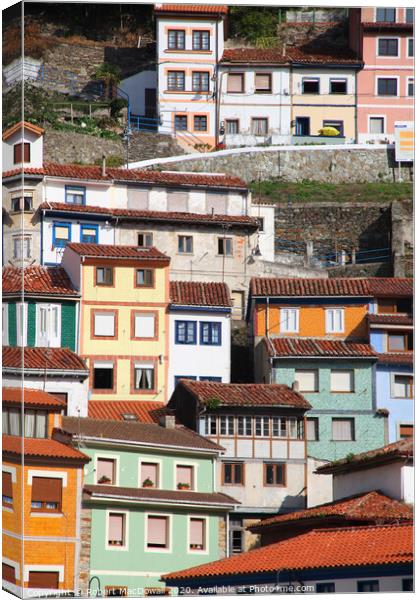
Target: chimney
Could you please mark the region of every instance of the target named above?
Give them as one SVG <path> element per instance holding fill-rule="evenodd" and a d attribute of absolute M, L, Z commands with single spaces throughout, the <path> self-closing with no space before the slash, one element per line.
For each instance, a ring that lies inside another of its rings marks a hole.
<path fill-rule="evenodd" d="M 294 381 L 292 384 L 292 390 L 295 392 L 299 392 L 299 383 L 298 381 Z"/>
<path fill-rule="evenodd" d="M 165 414 L 160 418 L 159 422 L 160 426 L 165 428 L 168 429 L 175 429 L 175 424 L 176 420 L 174 414 Z"/>
<path fill-rule="evenodd" d="M 283 43 L 282 50 L 282 56 L 285 57 L 286 55 L 286 44 Z"/>
<path fill-rule="evenodd" d="M 104 153 L 102 156 L 102 177 L 105 177 L 106 175 L 106 157 Z"/>

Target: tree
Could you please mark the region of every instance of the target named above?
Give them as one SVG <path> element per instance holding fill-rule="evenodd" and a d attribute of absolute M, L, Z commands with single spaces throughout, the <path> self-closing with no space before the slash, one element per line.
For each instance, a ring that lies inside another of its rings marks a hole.
<path fill-rule="evenodd" d="M 230 36 L 235 38 L 242 38 L 254 45 L 259 38 L 268 37 L 275 37 L 277 34 L 277 27 L 279 20 L 279 7 L 266 7 L 230 6 L 229 20 Z"/>
<path fill-rule="evenodd" d="M 105 88 L 104 93 L 105 97 L 111 99 L 115 96 L 114 92 L 114 88 L 117 87 L 121 80 L 121 71 L 119 67 L 115 65 L 108 63 L 102 63 L 96 70 L 93 76 L 95 80 L 103 81 Z"/>

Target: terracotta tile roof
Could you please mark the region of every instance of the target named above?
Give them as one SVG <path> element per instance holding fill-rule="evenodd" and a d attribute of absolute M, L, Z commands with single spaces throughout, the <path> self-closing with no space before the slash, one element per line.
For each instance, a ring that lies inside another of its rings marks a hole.
<path fill-rule="evenodd" d="M 3 454 L 8 454 L 21 456 L 23 453 L 25 457 L 40 457 L 48 459 L 53 458 L 74 460 L 80 462 L 89 462 L 90 458 L 72 447 L 52 439 L 22 438 L 18 436 L 12 436 L 3 434 L 2 439 L 2 446 Z"/>
<path fill-rule="evenodd" d="M 89 418 L 103 420 L 109 420 L 124 421 L 123 414 L 135 414 L 138 418 L 139 422 L 144 423 L 158 423 L 161 416 L 165 415 L 165 406 L 161 402 L 145 401 L 120 400 L 104 401 L 96 401 L 90 400 L 88 404 L 88 414 Z"/>
<path fill-rule="evenodd" d="M 224 50 L 221 63 L 236 63 L 240 64 L 247 63 L 286 65 L 290 63 L 311 64 L 349 64 L 360 65 L 361 61 L 357 58 L 355 54 L 349 50 L 329 49 L 316 48 L 312 49 L 308 48 L 287 46 L 284 52 L 282 47 L 272 48 L 237 48 Z"/>
<path fill-rule="evenodd" d="M 24 173 L 83 180 L 118 182 L 126 182 L 124 181 L 157 185 L 189 187 L 209 187 L 247 190 L 247 184 L 241 179 L 232 175 L 211 173 L 203 174 L 192 172 L 160 171 L 113 168 L 107 167 L 105 175 L 102 174 L 102 167 L 93 165 L 60 164 L 60 163 L 45 162 L 43 168 L 35 169 L 24 167 Z M 21 173 L 22 169 L 14 169 L 10 171 L 3 172 L 3 177 L 8 177 Z"/>
<path fill-rule="evenodd" d="M 406 297 L 408 298 L 413 296 L 413 278 L 379 278 L 368 278 L 367 280 L 372 296 L 379 298 L 382 297 Z"/>
<path fill-rule="evenodd" d="M 291 62 L 305 64 L 354 64 L 358 65 L 362 62 L 357 58 L 356 54 L 349 49 L 329 48 L 324 48 L 313 45 L 313 48 L 310 44 L 303 47 L 287 46 L 287 54 Z"/>
<path fill-rule="evenodd" d="M 367 317 L 369 324 L 374 324 L 405 325 L 413 325 L 413 316 L 408 314 L 368 314 Z"/>
<path fill-rule="evenodd" d="M 39 389 L 24 388 L 18 387 L 14 388 L 6 387 L 2 387 L 2 401 L 11 404 L 16 404 L 21 405 L 22 399 L 26 407 L 46 407 L 62 409 L 65 408 L 65 402 L 51 394 Z"/>
<path fill-rule="evenodd" d="M 228 14 L 228 6 L 218 5 L 208 5 L 202 4 L 198 5 L 188 4 L 162 4 L 158 3 L 160 4 L 155 4 L 155 12 L 177 12 L 187 13 L 224 14 Z"/>
<path fill-rule="evenodd" d="M 225 49 L 222 56 L 221 63 L 236 63 L 240 64 L 247 63 L 256 63 L 279 64 L 288 65 L 288 57 L 283 55 L 282 48 L 269 48 L 265 49 L 253 48 L 236 48 L 232 49 Z"/>
<path fill-rule="evenodd" d="M 104 495 L 110 498 L 124 498 L 132 500 L 147 501 L 155 503 L 163 502 L 180 503 L 224 505 L 231 507 L 240 503 L 232 497 L 222 493 L 207 493 L 184 490 L 169 490 L 145 488 L 135 488 L 119 487 L 103 485 L 84 485 L 84 492 L 93 498 Z"/>
<path fill-rule="evenodd" d="M 363 468 L 369 468 L 377 464 L 392 461 L 396 459 L 413 459 L 413 447 L 414 443 L 413 438 L 408 438 L 365 452 L 353 456 L 350 461 L 345 458 L 329 463 L 322 465 L 316 469 L 316 473 L 328 474 L 356 470 Z"/>
<path fill-rule="evenodd" d="M 292 357 L 296 358 L 307 357 L 337 357 L 364 358 L 375 359 L 377 355 L 369 344 L 356 342 L 350 342 L 339 340 L 316 339 L 312 338 L 307 339 L 297 338 L 264 338 L 264 342 L 269 355 L 273 357 Z"/>
<path fill-rule="evenodd" d="M 395 365 L 404 365 L 413 366 L 413 351 L 409 352 L 389 353 L 381 353 L 377 354 L 378 360 L 378 365 L 384 364 Z"/>
<path fill-rule="evenodd" d="M 158 250 L 154 247 L 146 248 L 141 248 L 137 246 L 106 245 L 100 244 L 76 243 L 70 242 L 66 247 L 72 250 L 76 253 L 82 256 L 87 257 L 116 258 L 126 258 L 142 260 L 163 260 L 169 263 L 170 259 L 168 256 Z"/>
<path fill-rule="evenodd" d="M 153 211 L 126 209 L 118 209 L 90 206 L 80 206 L 54 202 L 43 202 L 38 209 L 47 211 L 70 212 L 81 214 L 87 213 L 106 216 L 110 218 L 118 218 L 119 220 L 132 219 L 144 221 L 159 222 L 161 221 L 166 222 L 198 223 L 201 225 L 209 225 L 228 224 L 232 227 L 236 226 L 241 227 L 246 226 L 254 229 L 258 229 L 258 221 L 253 217 L 242 215 L 229 215 L 190 213 L 179 212 Z"/>
<path fill-rule="evenodd" d="M 2 139 L 5 140 L 12 136 L 16 132 L 20 130 L 25 129 L 39 135 L 43 134 L 45 130 L 44 129 L 26 121 L 21 121 L 4 131 L 3 136 L 2 134 Z"/>
<path fill-rule="evenodd" d="M 218 453 L 222 448 L 218 445 L 192 431 L 184 427 L 166 428 L 155 424 L 123 421 L 100 420 L 89 418 L 63 417 L 62 429 L 76 436 L 80 433 L 83 438 L 102 438 L 120 440 L 124 442 L 133 442 L 163 446 L 167 446 L 207 451 Z"/>
<path fill-rule="evenodd" d="M 294 523 L 315 519 L 321 519 L 326 521 L 326 527 L 328 517 L 339 518 L 345 521 L 370 521 L 374 524 L 381 524 L 399 521 L 413 521 L 413 510 L 411 506 L 393 499 L 379 491 L 371 491 L 316 506 L 311 508 L 268 518 L 249 527 L 253 533 L 260 533 L 273 526 L 286 524 L 290 525 Z"/>
<path fill-rule="evenodd" d="M 310 403 L 299 393 L 294 391 L 284 384 L 232 384 L 189 380 L 183 379 L 177 385 L 183 387 L 194 396 L 200 404 L 204 404 L 207 400 L 217 398 L 222 406 L 288 406 L 306 410 L 311 408 Z"/>
<path fill-rule="evenodd" d="M 42 370 L 47 369 L 47 371 L 55 370 L 56 371 L 83 371 L 87 374 L 88 370 L 84 361 L 76 354 L 68 348 L 25 347 L 24 346 L 23 353 L 24 369 Z M 2 364 L 3 368 L 14 369 L 22 369 L 22 348 L 16 347 L 6 347 L 4 346 L 2 350 Z"/>
<path fill-rule="evenodd" d="M 374 31 L 387 31 L 404 30 L 408 32 L 413 32 L 413 23 L 400 23 L 378 22 L 364 22 L 360 25 L 362 25 L 363 29 L 369 31 L 369 30 Z"/>
<path fill-rule="evenodd" d="M 14 294 L 22 292 L 22 279 L 25 294 L 30 294 L 68 296 L 78 296 L 79 294 L 72 284 L 64 268 L 60 267 L 52 267 L 32 266 L 24 269 L 16 267 L 3 267 L 2 276 L 3 294 Z"/>
<path fill-rule="evenodd" d="M 413 524 L 389 525 L 313 530 L 307 533 L 234 556 L 191 568 L 162 575 L 164 581 L 190 580 L 203 578 L 215 578 L 231 575 L 238 575 L 284 571 L 298 571 L 309 569 L 339 568 L 399 564 L 407 564 L 413 562 Z"/>
<path fill-rule="evenodd" d="M 255 277 L 251 279 L 250 290 L 252 296 L 279 296 L 288 297 L 292 296 L 301 297 L 318 297 L 341 296 L 352 297 L 356 296 L 361 297 L 371 297 L 372 295 L 366 279 L 360 278 L 297 278 L 257 278 Z"/>
<path fill-rule="evenodd" d="M 7 171 L 3 171 L 2 175 L 3 179 L 9 178 L 10 177 L 19 176 L 23 174 L 26 175 L 31 175 L 44 176 L 45 172 L 44 168 L 33 168 L 25 166 L 22 168 L 17 168 Z"/>
<path fill-rule="evenodd" d="M 184 305 L 207 306 L 216 306 L 231 307 L 232 304 L 230 296 L 230 292 L 227 284 L 219 282 L 199 282 L 177 281 L 170 281 L 170 296 L 172 304 Z"/>

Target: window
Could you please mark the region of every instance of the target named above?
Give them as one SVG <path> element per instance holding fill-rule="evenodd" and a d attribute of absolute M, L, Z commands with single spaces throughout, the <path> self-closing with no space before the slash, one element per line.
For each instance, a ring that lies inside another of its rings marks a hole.
<path fill-rule="evenodd" d="M 54 347 L 60 347 L 61 343 L 61 304 L 43 304 L 37 303 L 36 308 L 36 345 L 43 347 L 49 346 Z"/>
<path fill-rule="evenodd" d="M 167 190 L 167 210 L 175 212 L 188 212 L 188 207 L 189 193 L 184 191 L 176 190 Z"/>
<path fill-rule="evenodd" d="M 80 225 L 80 243 L 98 244 L 98 225 Z"/>
<path fill-rule="evenodd" d="M 25 162 L 26 163 L 30 162 L 30 143 L 22 142 L 14 145 L 14 164 Z"/>
<path fill-rule="evenodd" d="M 221 323 L 217 322 L 200 322 L 200 343 L 203 345 L 221 345 Z"/>
<path fill-rule="evenodd" d="M 286 333 L 299 333 L 299 309 L 287 308 L 280 308 L 280 328 L 281 332 Z"/>
<path fill-rule="evenodd" d="M 231 519 L 230 522 L 231 527 L 230 536 L 230 544 L 231 554 L 237 554 L 242 553 L 243 549 L 243 540 L 244 534 L 243 530 L 242 519 Z"/>
<path fill-rule="evenodd" d="M 413 375 L 401 375 L 393 374 L 392 397 L 395 398 L 409 399 L 413 398 Z"/>
<path fill-rule="evenodd" d="M 304 423 L 303 419 L 298 419 L 294 417 L 292 417 L 288 419 L 289 431 L 289 437 L 292 439 L 304 439 Z"/>
<path fill-rule="evenodd" d="M 198 92 L 202 91 L 209 92 L 209 87 L 210 77 L 208 72 L 192 72 L 192 90 Z"/>
<path fill-rule="evenodd" d="M 382 22 L 380 23 L 391 22 L 395 22 L 396 18 L 396 13 L 395 8 L 376 8 L 376 22 Z"/>
<path fill-rule="evenodd" d="M 198 50 L 203 50 L 207 51 L 210 50 L 210 31 L 193 31 L 192 39 L 193 41 L 193 50 L 197 51 Z"/>
<path fill-rule="evenodd" d="M 407 83 L 407 96 L 410 97 L 414 97 L 414 78 L 408 78 Z"/>
<path fill-rule="evenodd" d="M 306 439 L 309 441 L 318 441 L 319 439 L 319 419 L 314 417 L 315 418 L 307 418 L 306 421 Z"/>
<path fill-rule="evenodd" d="M 26 409 L 24 417 L 24 436 L 30 438 L 47 438 L 48 426 L 48 417 L 46 411 L 38 411 Z"/>
<path fill-rule="evenodd" d="M 231 256 L 233 255 L 233 240 L 230 238 L 218 238 L 218 255 Z"/>
<path fill-rule="evenodd" d="M 259 224 L 258 231 L 260 232 L 264 232 L 264 225 L 265 221 L 263 220 L 266 218 L 262 217 L 256 217 L 257 220 Z"/>
<path fill-rule="evenodd" d="M 67 243 L 71 241 L 71 223 L 53 223 L 53 247 L 57 247 L 61 248 L 66 247 Z"/>
<path fill-rule="evenodd" d="M 412 299 L 378 299 L 377 304 L 377 310 L 378 314 L 406 313 L 412 314 L 413 307 L 412 306 Z"/>
<path fill-rule="evenodd" d="M 398 57 L 399 53 L 399 42 L 398 38 L 378 38 L 378 56 L 383 56 Z"/>
<path fill-rule="evenodd" d="M 8 303 L 2 303 L 2 345 L 5 346 L 9 344 L 9 325 L 8 321 L 9 305 Z"/>
<path fill-rule="evenodd" d="M 113 337 L 116 335 L 115 326 L 115 313 L 105 312 L 94 312 L 94 329 L 93 333 L 95 337 Z"/>
<path fill-rule="evenodd" d="M 217 430 L 218 432 L 217 425 L 217 417 L 215 416 L 208 416 L 206 421 L 206 425 L 205 430 L 206 435 L 217 435 Z"/>
<path fill-rule="evenodd" d="M 29 588 L 48 589 L 59 589 L 59 571 L 29 571 L 28 586 Z"/>
<path fill-rule="evenodd" d="M 194 115 L 194 130 L 197 131 L 207 131 L 207 116 L 200 116 Z"/>
<path fill-rule="evenodd" d="M 332 418 L 332 441 L 354 441 L 355 437 L 354 430 L 354 419 L 352 418 L 347 419 L 337 418 Z"/>
<path fill-rule="evenodd" d="M 14 409 L 10 408 L 3 408 L 2 411 L 3 433 L 10 435 L 17 436 L 22 436 L 21 420 L 21 412 L 19 408 Z"/>
<path fill-rule="evenodd" d="M 138 246 L 143 248 L 148 247 L 152 247 L 153 245 L 153 233 L 147 232 L 140 232 L 142 233 L 138 233 Z"/>
<path fill-rule="evenodd" d="M 358 581 L 357 584 L 357 591 L 360 592 L 379 592 L 379 581 L 377 580 L 370 580 L 366 581 Z"/>
<path fill-rule="evenodd" d="M 227 78 L 227 93 L 244 93 L 244 73 L 228 73 Z"/>
<path fill-rule="evenodd" d="M 316 593 L 335 593 L 335 583 L 333 582 L 323 582 L 321 583 L 317 583 L 316 586 Z"/>
<path fill-rule="evenodd" d="M 406 23 L 413 23 L 414 19 L 414 9 L 412 8 L 406 8 L 405 11 L 405 19 Z"/>
<path fill-rule="evenodd" d="M 18 346 L 26 346 L 27 342 L 28 322 L 28 304 L 19 302 L 16 305 L 16 342 Z"/>
<path fill-rule="evenodd" d="M 136 287 L 153 287 L 154 283 L 154 271 L 151 269 L 136 269 Z"/>
<path fill-rule="evenodd" d="M 249 416 L 243 417 L 242 416 L 237 418 L 237 435 L 240 436 L 252 436 L 252 417 Z"/>
<path fill-rule="evenodd" d="M 17 212 L 21 211 L 30 212 L 33 210 L 33 199 L 31 195 L 26 195 L 22 196 L 16 196 L 12 197 L 11 202 L 11 212 Z"/>
<path fill-rule="evenodd" d="M 295 381 L 297 381 L 299 385 L 299 392 L 319 392 L 318 377 L 318 370 L 300 369 L 295 369 Z"/>
<path fill-rule="evenodd" d="M 381 77 L 377 79 L 377 95 L 384 96 L 398 96 L 398 80 L 395 78 L 383 78 Z"/>
<path fill-rule="evenodd" d="M 111 286 L 113 285 L 113 281 L 114 277 L 113 268 L 109 267 L 96 267 L 96 285 Z"/>
<path fill-rule="evenodd" d="M 233 436 L 234 434 L 234 417 L 232 416 L 220 416 L 220 435 L 224 435 Z"/>
<path fill-rule="evenodd" d="M 11 583 L 16 584 L 16 576 L 15 567 L 14 567 L 3 562 L 2 565 L 2 579 Z"/>
<path fill-rule="evenodd" d="M 244 463 L 222 463 L 222 483 L 226 485 L 244 485 Z"/>
<path fill-rule="evenodd" d="M 269 437 L 269 417 L 255 417 L 255 436 L 262 437 Z"/>
<path fill-rule="evenodd" d="M 334 128 L 338 131 L 340 136 L 344 136 L 344 125 L 343 121 L 325 120 L 323 120 L 323 127 L 332 127 Z"/>
<path fill-rule="evenodd" d="M 225 121 L 226 133 L 226 134 L 231 135 L 235 135 L 239 133 L 239 120 L 237 119 L 228 119 Z"/>
<path fill-rule="evenodd" d="M 191 345 L 196 344 L 196 334 L 197 326 L 196 322 L 192 321 L 175 321 L 175 344 L 184 344 Z"/>
<path fill-rule="evenodd" d="M 344 333 L 344 309 L 340 308 L 336 308 L 332 309 L 326 309 L 326 333 Z"/>
<path fill-rule="evenodd" d="M 31 510 L 37 512 L 58 512 L 61 510 L 62 494 L 62 479 L 60 478 L 32 477 Z"/>
<path fill-rule="evenodd" d="M 228 209 L 229 199 L 228 195 L 220 192 L 212 192 L 208 191 L 206 194 L 206 210 L 207 214 L 216 214 L 223 215 L 228 214 Z"/>
<path fill-rule="evenodd" d="M 255 73 L 255 93 L 271 93 L 272 89 L 272 78 L 271 73 Z"/>
<path fill-rule="evenodd" d="M 155 368 L 154 364 L 150 363 L 139 363 L 134 365 L 134 388 L 137 390 L 154 390 L 155 386 Z"/>
<path fill-rule="evenodd" d="M 384 124 L 384 117 L 369 117 L 369 132 L 373 134 L 383 134 L 384 132 L 385 125 Z"/>
<path fill-rule="evenodd" d="M 116 481 L 116 460 L 108 458 L 98 457 L 96 464 L 96 483 L 101 484 L 115 485 Z"/>
<path fill-rule="evenodd" d="M 268 131 L 268 119 L 266 118 L 252 118 L 251 121 L 251 131 L 252 135 L 260 136 L 267 135 Z"/>
<path fill-rule="evenodd" d="M 194 467 L 187 465 L 176 465 L 176 485 L 177 489 L 188 489 L 192 490 L 194 487 Z"/>
<path fill-rule="evenodd" d="M 320 83 L 319 79 L 315 78 L 303 78 L 302 81 L 302 93 L 305 94 L 319 94 L 320 92 Z"/>
<path fill-rule="evenodd" d="M 413 591 L 413 578 L 404 578 L 406 579 L 402 579 L 402 591 Z"/>
<path fill-rule="evenodd" d="M 399 427 L 399 435 L 400 439 L 404 439 L 408 438 L 413 437 L 414 433 L 414 426 L 411 424 L 400 424 Z"/>
<path fill-rule="evenodd" d="M 126 542 L 126 515 L 123 513 L 110 512 L 108 515 L 108 546 L 113 547 L 121 547 L 125 546 Z"/>
<path fill-rule="evenodd" d="M 175 115 L 174 120 L 174 127 L 176 131 L 185 131 L 188 129 L 187 124 L 187 115 Z"/>
<path fill-rule="evenodd" d="M 168 49 L 173 50 L 185 50 L 185 30 L 170 30 L 168 33 Z"/>
<path fill-rule="evenodd" d="M 140 471 L 140 483 L 142 487 L 152 487 L 157 488 L 159 484 L 159 463 L 141 462 Z"/>
<path fill-rule="evenodd" d="M 217 382 L 222 382 L 222 377 L 214 376 L 200 376 L 199 379 L 201 381 L 205 381 L 212 382 L 210 381 Z"/>
<path fill-rule="evenodd" d="M 168 71 L 167 82 L 167 86 L 168 90 L 175 91 L 185 91 L 185 71 Z"/>
<path fill-rule="evenodd" d="M 330 94 L 347 94 L 347 79 L 340 79 L 336 78 L 338 79 L 330 79 Z"/>
<path fill-rule="evenodd" d="M 409 333 L 404 333 L 388 333 L 388 352 L 402 352 L 413 349 L 412 337 L 412 333 L 408 334 Z"/>
<path fill-rule="evenodd" d="M 193 252 L 193 237 L 191 236 L 179 235 L 178 238 L 178 253 L 187 254 L 192 254 Z"/>
<path fill-rule="evenodd" d="M 280 438 L 287 438 L 287 419 L 284 417 L 273 417 L 272 420 L 272 433 L 273 437 Z"/>
<path fill-rule="evenodd" d="M 156 325 L 157 323 L 155 314 L 151 313 L 134 313 L 134 338 L 143 338 L 152 339 L 157 336 Z"/>
<path fill-rule="evenodd" d="M 158 548 L 162 549 L 169 548 L 169 518 L 165 516 L 150 516 L 150 514 L 147 518 L 147 548 Z"/>
<path fill-rule="evenodd" d="M 195 551 L 204 551 L 206 548 L 206 520 L 203 518 L 197 518 L 189 517 L 189 549 Z"/>
<path fill-rule="evenodd" d="M 114 386 L 114 366 L 112 362 L 95 362 L 93 369 L 93 388 L 96 390 L 112 390 Z"/>
<path fill-rule="evenodd" d="M 13 236 L 13 258 L 22 260 L 27 259 L 31 257 L 31 236 L 25 236 L 20 235 L 16 236 Z"/>
<path fill-rule="evenodd" d="M 10 508 L 13 504 L 13 495 L 12 474 L 4 471 L 2 473 L 2 505 Z"/>
<path fill-rule="evenodd" d="M 86 198 L 86 188 L 84 187 L 69 186 L 65 186 L 65 202 L 69 204 L 80 205 L 84 205 Z"/>
<path fill-rule="evenodd" d="M 286 481 L 286 467 L 284 463 L 264 463 L 264 486 L 284 486 Z"/>
<path fill-rule="evenodd" d="M 340 369 L 335 370 L 331 369 L 331 384 L 330 386 L 331 392 L 354 392 L 354 370 L 350 370 Z"/>
<path fill-rule="evenodd" d="M 310 134 L 310 118 L 308 117 L 297 117 L 296 119 L 295 134 L 297 136 L 309 136 Z"/>

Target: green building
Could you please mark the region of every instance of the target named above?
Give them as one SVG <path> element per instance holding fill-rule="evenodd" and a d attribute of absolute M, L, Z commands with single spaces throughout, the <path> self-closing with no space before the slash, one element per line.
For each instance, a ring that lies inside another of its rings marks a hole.
<path fill-rule="evenodd" d="M 89 589 L 91 594 L 139 596 L 167 593 L 160 576 L 174 569 L 183 569 L 216 560 L 227 555 L 228 514 L 238 502 L 231 497 L 216 491 L 216 459 L 224 451 L 220 446 L 182 426 L 175 426 L 175 417 L 166 414 L 160 425 L 136 422 L 135 414 L 126 414 L 123 421 L 106 421 L 69 417 L 63 418 L 63 429 L 92 461 L 85 471 L 81 520 L 80 574 L 79 578 L 82 595 Z"/>

